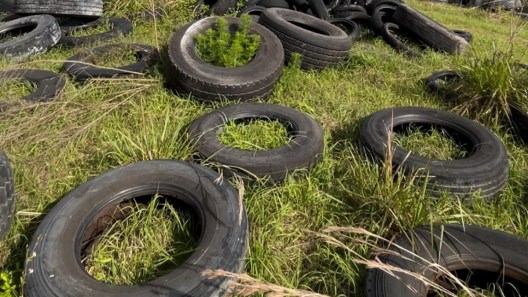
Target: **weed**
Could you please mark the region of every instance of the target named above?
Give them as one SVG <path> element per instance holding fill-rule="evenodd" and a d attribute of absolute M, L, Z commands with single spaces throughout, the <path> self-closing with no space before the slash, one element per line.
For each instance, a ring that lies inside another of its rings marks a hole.
<path fill-rule="evenodd" d="M 510 111 L 510 107 L 513 106 L 524 111 L 528 111 L 528 90 L 525 85 L 528 85 L 528 72 L 526 68 L 518 63 L 511 52 L 504 52 L 495 50 L 488 56 L 481 56 L 474 53 L 468 59 L 465 64 L 460 67 L 459 71 L 462 77 L 455 90 L 458 95 L 459 105 L 454 109 L 464 115 L 468 115 L 482 121 L 492 124 L 498 124 L 504 119 L 509 119 Z"/>
<path fill-rule="evenodd" d="M 13 279 L 13 274 L 10 272 L 1 271 L 3 272 L 0 272 L 0 281 L 2 281 L 2 283 L 0 287 L 0 296 L 5 297 L 14 297 L 18 296 L 18 291 L 16 283 L 15 285 Z"/>
<path fill-rule="evenodd" d="M 132 202 L 116 211 L 129 215 L 124 218 L 116 221 L 106 229 L 104 233 L 92 249 L 89 257 L 85 260 L 87 272 L 99 280 L 108 283 L 125 285 L 136 284 L 140 282 L 145 282 L 157 276 L 162 275 L 183 262 L 193 251 L 198 238 L 192 233 L 193 229 L 192 215 L 188 212 L 178 210 L 157 194 L 147 205 L 139 204 Z"/>
<path fill-rule="evenodd" d="M 258 50 L 260 43 L 260 35 L 250 33 L 251 18 L 248 14 L 243 14 L 237 31 L 233 33 L 229 30 L 228 21 L 222 17 L 218 18 L 217 23 L 215 28 L 210 28 L 196 36 L 196 52 L 201 59 L 216 66 L 230 68 L 238 67 L 249 63 L 253 58 Z"/>
<path fill-rule="evenodd" d="M 249 123 L 238 124 L 234 121 L 230 121 L 223 126 L 222 132 L 219 136 L 219 140 L 224 144 L 233 147 L 245 150 L 266 150 L 271 149 L 285 145 L 290 141 L 286 128 L 279 121 L 259 120 L 254 120 Z"/>

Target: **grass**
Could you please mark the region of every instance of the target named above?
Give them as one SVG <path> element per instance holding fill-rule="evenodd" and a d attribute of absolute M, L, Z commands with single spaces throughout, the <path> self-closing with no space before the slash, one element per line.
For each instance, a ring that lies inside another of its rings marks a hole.
<path fill-rule="evenodd" d="M 155 196 L 147 205 L 131 202 L 115 211 L 128 215 L 110 225 L 92 248 L 88 257 L 83 259 L 87 272 L 95 278 L 103 282 L 118 285 L 129 285 L 144 282 L 167 273 L 180 264 L 191 254 L 197 244 L 197 235 L 193 233 L 193 219 L 189 212 L 179 211 L 167 202 L 161 202 L 160 196 Z"/>
<path fill-rule="evenodd" d="M 429 158 L 444 160 L 454 160 L 464 158 L 468 152 L 458 145 L 454 139 L 449 134 L 446 130 L 442 129 L 431 128 L 425 131 L 419 127 L 415 127 L 411 125 L 402 133 L 394 133 L 393 141 L 397 145 L 413 153 Z"/>
<path fill-rule="evenodd" d="M 436 70 L 460 68 L 473 53 L 469 52 L 459 58 L 428 50 L 421 57 L 411 58 L 397 53 L 378 38 L 363 38 L 355 42 L 348 58 L 336 67 L 318 72 L 301 70 L 294 66 L 286 68 L 269 102 L 299 109 L 311 115 L 324 127 L 326 144 L 322 161 L 309 174 L 287 179 L 284 183 L 273 186 L 258 182 L 245 186 L 244 200 L 250 223 L 249 251 L 244 272 L 256 279 L 270 284 L 311 291 L 334 297 L 364 296 L 365 265 L 355 260 L 369 257 L 374 247 L 358 240 L 359 235 L 343 241 L 348 249 L 330 244 L 313 234 L 334 226 L 354 226 L 388 239 L 417 226 L 445 223 L 478 224 L 528 238 L 526 172 L 528 168 L 528 149 L 499 124 L 488 125 L 506 145 L 511 169 L 509 182 L 503 194 L 489 204 L 477 196 L 468 204 L 448 195 L 433 198 L 411 178 L 400 178 L 389 165 L 381 166 L 369 161 L 357 146 L 359 126 L 364 117 L 382 108 L 407 105 L 451 109 L 452 105 L 426 92 L 422 80 Z M 90 178 L 117 166 L 150 159 L 193 159 L 193 150 L 187 141 L 186 128 L 198 116 L 228 103 L 222 102 L 212 105 L 202 104 L 185 97 L 177 97 L 164 88 L 163 64 L 147 76 L 133 79 L 95 80 L 79 85 L 69 81 L 60 100 L 32 105 L 12 105 L 0 113 L 0 148 L 9 155 L 14 171 L 17 196 L 15 220 L 9 234 L 0 244 L 0 271 L 5 277 L 0 292 L 22 297 L 23 271 L 28 243 L 41 219 L 61 197 Z M 479 56 L 490 56 L 495 51 L 511 52 L 514 60 L 527 63 L 528 32 L 521 30 L 512 38 L 511 16 L 505 13 L 496 14 L 475 9 L 464 9 L 447 4 L 409 0 L 409 4 L 450 28 L 471 31 L 475 37 L 472 47 Z M 167 16 L 155 21 L 136 21 L 132 35 L 111 42 L 147 43 L 162 49 L 174 31 L 193 19 L 193 1 L 105 1 L 107 15 L 122 15 L 154 6 L 162 8 Z M 60 72 L 63 61 L 79 50 L 57 47 L 44 54 L 18 63 L 0 60 L 0 68 L 36 68 Z M 151 278 L 130 267 L 128 279 L 141 284 Z M 100 280 L 114 282 L 111 270 L 98 269 Z M 91 265 L 102 267 L 113 252 L 109 250 Z M 424 147 L 438 144 L 428 137 L 422 141 Z M 102 251 L 112 246 L 108 243 L 101 246 Z M 273 129 L 261 135 L 277 132 Z"/>
<path fill-rule="evenodd" d="M 91 62 L 94 64 L 110 68 L 120 67 L 131 64 L 137 62 L 137 50 L 132 48 L 125 48 L 117 46 L 110 51 L 108 51 L 98 56 L 96 55 L 92 56 Z"/>
<path fill-rule="evenodd" d="M 196 51 L 199 57 L 206 62 L 220 67 L 233 68 L 247 64 L 253 59 L 260 45 L 260 35 L 250 33 L 251 17 L 247 14 L 243 14 L 241 18 L 240 24 L 237 31 L 233 33 L 229 30 L 229 26 L 227 20 L 222 17 L 218 18 L 217 23 L 215 28 L 209 28 L 203 33 L 198 34 L 195 39 L 196 45 Z"/>
<path fill-rule="evenodd" d="M 0 98 L 4 101 L 9 101 L 18 100 L 34 91 L 36 89 L 35 85 L 29 82 L 24 80 L 14 79 L 0 79 Z"/>
<path fill-rule="evenodd" d="M 288 132 L 284 126 L 278 121 L 256 120 L 247 123 L 236 124 L 238 123 L 231 121 L 227 123 L 222 127 L 222 131 L 219 136 L 219 141 L 226 145 L 245 150 L 267 150 L 279 147 L 287 144 L 290 140 L 288 136 Z"/>

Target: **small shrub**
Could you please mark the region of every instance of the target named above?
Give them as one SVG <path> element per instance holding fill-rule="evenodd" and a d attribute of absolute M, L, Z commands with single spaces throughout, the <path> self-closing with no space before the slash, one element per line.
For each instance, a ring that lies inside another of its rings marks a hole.
<path fill-rule="evenodd" d="M 11 272 L 0 272 L 0 280 L 2 283 L 0 287 L 0 296 L 5 297 L 14 297 L 18 296 L 17 291 L 17 287 L 14 283 L 13 278 L 13 276 Z"/>
<path fill-rule="evenodd" d="M 196 42 L 196 52 L 201 59 L 216 66 L 230 68 L 238 67 L 249 63 L 255 55 L 260 45 L 260 35 L 250 33 L 251 17 L 245 13 L 241 18 L 240 26 L 236 32 L 232 33 L 229 30 L 227 19 L 220 17 L 218 20 L 215 29 L 210 28 L 203 33 L 197 35 L 195 40 Z"/>
<path fill-rule="evenodd" d="M 495 124 L 499 123 L 501 119 L 509 118 L 510 112 L 510 106 L 515 106 L 521 110 L 528 111 L 528 70 L 515 61 L 512 54 L 498 51 L 494 51 L 491 56 L 473 56 L 469 58 L 468 63 L 459 68 L 462 78 L 455 91 L 458 96 L 459 104 L 455 109 L 462 114 L 471 116 L 477 119 L 488 123 Z"/>

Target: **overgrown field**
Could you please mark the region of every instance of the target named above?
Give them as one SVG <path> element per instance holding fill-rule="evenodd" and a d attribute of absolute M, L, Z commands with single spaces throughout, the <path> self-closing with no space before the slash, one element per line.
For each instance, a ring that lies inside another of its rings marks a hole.
<path fill-rule="evenodd" d="M 329 227 L 351 227 L 362 228 L 388 239 L 418 226 L 445 223 L 477 224 L 528 238 L 528 173 L 528 149 L 508 131 L 508 127 L 497 124 L 488 127 L 501 138 L 509 152 L 510 178 L 505 191 L 489 204 L 476 195 L 469 203 L 446 194 L 438 198 L 429 195 L 411 179 L 394 178 L 390 167 L 373 164 L 358 147 L 359 125 L 364 117 L 380 109 L 395 106 L 425 106 L 449 110 L 454 107 L 440 98 L 426 93 L 423 80 L 434 71 L 464 67 L 476 58 L 489 57 L 496 52 L 512 52 L 516 60 L 527 64 L 528 32 L 517 19 L 505 12 L 492 13 L 476 9 L 466 9 L 447 4 L 410 0 L 406 2 L 450 28 L 471 31 L 475 37 L 470 50 L 463 55 L 453 56 L 429 50 L 423 57 L 411 58 L 397 53 L 379 38 L 367 36 L 355 42 L 348 58 L 337 67 L 320 71 L 303 71 L 294 65 L 286 68 L 269 102 L 292 107 L 310 114 L 324 126 L 326 143 L 323 160 L 312 170 L 278 185 L 261 182 L 243 185 L 244 201 L 250 224 L 250 247 L 244 271 L 254 278 L 287 287 L 313 291 L 330 296 L 363 296 L 366 267 L 358 261 L 369 257 L 374 239 L 361 234 L 341 236 Z M 61 197 L 90 178 L 115 167 L 143 160 L 160 159 L 193 160 L 193 150 L 187 138 L 186 129 L 192 120 L 209 111 L 231 103 L 203 104 L 186 97 L 179 97 L 164 88 L 164 65 L 160 62 L 148 75 L 131 79 L 93 80 L 81 85 L 70 81 L 58 101 L 35 104 L 19 100 L 20 95 L 29 92 L 31 85 L 0 81 L 0 148 L 8 154 L 14 170 L 16 186 L 16 216 L 10 232 L 0 244 L 0 296 L 22 296 L 23 272 L 28 242 L 39 222 Z M 174 209 L 152 209 L 159 214 L 153 216 L 148 207 L 113 229 L 118 236 L 101 242 L 101 248 L 86 261 L 87 269 L 93 276 L 108 283 L 125 284 L 144 282 L 178 264 L 193 240 L 186 230 L 186 217 L 173 221 Z M 155 45 L 163 52 L 172 32 L 193 19 L 193 1 L 149 0 L 128 1 L 109 0 L 104 13 L 108 15 L 121 15 L 155 6 L 164 7 L 163 18 L 155 21 L 135 21 L 133 35 L 114 41 Z M 244 148 L 271 147 L 284 143 L 285 133 L 275 125 L 238 128 L 233 124 L 221 139 Z M 63 60 L 83 49 L 56 47 L 47 53 L 20 63 L 0 61 L 0 69 L 35 67 L 60 72 Z M 421 148 L 437 148 L 423 153 L 432 156 L 455 156 L 460 153 L 441 134 L 430 137 L 412 136 L 398 140 L 401 145 L 420 152 Z M 98 65 L 115 66 L 117 60 L 130 61 L 130 55 L 100 57 Z M 347 248 L 337 245 L 321 233 L 337 238 Z M 166 240 L 181 235 L 181 241 Z"/>

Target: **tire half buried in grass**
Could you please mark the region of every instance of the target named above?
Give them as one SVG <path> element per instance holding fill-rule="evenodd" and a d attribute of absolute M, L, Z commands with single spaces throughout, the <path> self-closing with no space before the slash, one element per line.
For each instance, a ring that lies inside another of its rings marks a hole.
<path fill-rule="evenodd" d="M 379 111 L 366 118 L 361 125 L 360 136 L 362 144 L 378 159 L 392 158 L 393 167 L 401 167 L 407 174 L 418 174 L 419 179 L 427 182 L 429 190 L 435 194 L 445 191 L 464 196 L 478 191 L 484 199 L 490 199 L 501 191 L 507 183 L 509 168 L 507 153 L 503 143 L 493 133 L 483 126 L 468 119 L 449 112 L 434 109 L 417 107 L 396 107 Z M 388 142 L 391 137 L 392 132 L 400 130 L 411 124 L 424 128 L 445 130 L 455 141 L 458 145 L 464 147 L 468 152 L 468 156 L 462 159 L 444 160 L 429 158 L 416 154 L 403 148 Z M 392 148 L 392 152 L 387 152 L 388 147 Z"/>
<path fill-rule="evenodd" d="M 141 162 L 111 170 L 88 181 L 70 192 L 55 205 L 40 224 L 33 236 L 29 246 L 25 270 L 25 297 L 91 297 L 96 296 L 119 297 L 187 296 L 192 297 L 223 296 L 228 278 L 222 277 L 209 279 L 202 275 L 202 271 L 220 269 L 232 272 L 241 272 L 247 249 L 248 225 L 245 211 L 239 200 L 238 193 L 226 182 L 219 181 L 219 176 L 210 169 L 194 164 L 172 160 L 154 160 Z M 184 262 L 169 273 L 142 284 L 125 286 L 109 284 L 97 281 L 86 272 L 81 261 L 81 257 L 89 245 L 108 227 L 108 223 L 114 220 L 114 215 L 121 205 L 126 205 L 137 199 L 160 195 L 169 202 L 193 211 L 199 226 L 198 245 Z"/>
<path fill-rule="evenodd" d="M 323 129 L 316 121 L 306 114 L 291 108 L 272 104 L 260 103 L 245 103 L 225 107 L 204 115 L 194 121 L 189 128 L 189 134 L 195 145 L 195 149 L 206 159 L 225 165 L 225 172 L 231 174 L 235 173 L 246 176 L 269 177 L 276 182 L 284 180 L 287 174 L 297 169 L 309 168 L 315 164 L 321 159 L 323 150 Z M 244 150 L 223 144 L 219 139 L 219 135 L 226 124 L 230 121 L 237 123 L 246 123 L 254 120 L 278 121 L 285 127 L 291 140 L 285 145 L 269 150 Z"/>
<path fill-rule="evenodd" d="M 493 288 L 490 295 L 475 294 L 474 296 L 528 296 L 528 259 L 525 254 L 528 247 L 528 241 L 513 235 L 504 232 L 471 225 L 454 225 L 450 224 L 436 227 L 426 226 L 411 231 L 395 240 L 388 248 L 389 251 L 377 256 L 380 261 L 379 265 L 386 268 L 369 270 L 366 285 L 366 297 L 415 297 L 438 296 L 471 296 L 456 294 L 464 291 L 459 284 L 464 282 L 467 287 L 474 289 L 478 288 L 486 290 Z M 453 295 L 440 295 L 433 293 L 433 287 L 442 288 Z M 502 295 L 497 289 L 502 290 Z"/>

